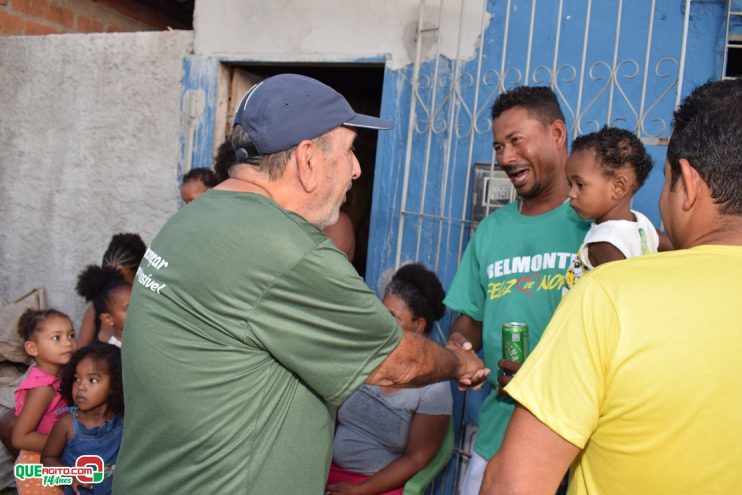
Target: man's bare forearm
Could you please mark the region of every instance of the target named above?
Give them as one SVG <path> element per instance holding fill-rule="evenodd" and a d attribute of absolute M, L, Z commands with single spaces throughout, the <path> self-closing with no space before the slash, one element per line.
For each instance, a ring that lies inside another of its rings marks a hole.
<path fill-rule="evenodd" d="M 425 337 L 409 332 L 404 332 L 402 340 L 398 346 L 376 370 L 367 378 L 367 383 L 385 386 L 404 387 L 417 387 L 440 381 L 451 379 L 456 379 L 460 381 L 482 369 L 483 365 L 474 353 L 445 348 Z"/>

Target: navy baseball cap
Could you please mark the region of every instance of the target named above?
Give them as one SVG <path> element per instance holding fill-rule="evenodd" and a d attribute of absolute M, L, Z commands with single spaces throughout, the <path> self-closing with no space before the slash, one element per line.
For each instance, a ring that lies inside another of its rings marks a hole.
<path fill-rule="evenodd" d="M 255 85 L 245 94 L 236 110 L 233 126 L 239 124 L 250 136 L 258 154 L 263 155 L 283 151 L 296 145 L 303 140 L 315 138 L 339 126 L 345 126 L 374 129 L 390 129 L 394 126 L 391 121 L 356 113 L 341 94 L 318 80 L 298 74 L 280 74 L 266 79 Z"/>

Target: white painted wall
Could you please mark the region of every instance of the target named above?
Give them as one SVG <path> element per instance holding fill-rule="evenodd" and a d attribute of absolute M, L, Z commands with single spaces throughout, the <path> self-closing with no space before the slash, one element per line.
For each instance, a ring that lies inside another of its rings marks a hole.
<path fill-rule="evenodd" d="M 184 57 L 191 51 L 193 34 L 188 31 L 117 34 L 63 35 L 0 38 L 0 260 L 0 298 L 7 302 L 33 287 L 46 286 L 49 304 L 71 315 L 77 325 L 85 305 L 74 291 L 77 274 L 88 263 L 98 264 L 112 234 L 119 232 L 138 232 L 148 244 L 165 221 L 180 206 L 177 169 L 179 157 L 181 83 Z"/>
<path fill-rule="evenodd" d="M 194 47 L 197 54 L 239 58 L 243 60 L 286 62 L 356 60 L 362 57 L 387 57 L 390 69 L 398 69 L 413 62 L 415 58 L 415 35 L 419 14 L 420 0 L 196 0 L 194 20 L 195 40 Z M 433 29 L 423 36 L 422 60 L 434 57 L 439 46 L 441 54 L 452 59 L 466 59 L 474 56 L 483 19 L 488 24 L 490 16 L 484 10 L 485 0 L 425 0 L 423 29 Z M 460 26 L 463 35 L 460 41 L 458 35 Z M 440 34 L 434 29 L 440 26 Z"/>

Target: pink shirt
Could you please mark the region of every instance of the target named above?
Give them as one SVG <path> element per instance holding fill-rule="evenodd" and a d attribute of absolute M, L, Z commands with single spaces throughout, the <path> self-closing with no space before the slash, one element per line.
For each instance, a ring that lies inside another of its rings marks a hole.
<path fill-rule="evenodd" d="M 39 369 L 34 364 L 31 368 L 27 376 L 18 386 L 15 391 L 15 400 L 16 402 L 15 413 L 17 417 L 23 408 L 25 402 L 27 391 L 36 388 L 46 386 L 52 386 L 56 393 L 37 426 L 36 431 L 43 434 L 48 434 L 57 420 L 59 415 L 54 412 L 67 406 L 66 401 L 61 397 L 60 390 L 61 379 L 57 377 Z"/>

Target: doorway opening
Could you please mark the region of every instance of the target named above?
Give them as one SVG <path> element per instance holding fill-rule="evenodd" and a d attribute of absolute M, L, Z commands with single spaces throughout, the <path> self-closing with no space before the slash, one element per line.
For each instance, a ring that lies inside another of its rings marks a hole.
<path fill-rule="evenodd" d="M 268 77 L 282 73 L 296 73 L 317 79 L 335 89 L 345 97 L 356 112 L 378 116 L 380 111 L 384 72 L 384 64 L 321 64 L 239 63 L 232 62 L 223 64 L 220 80 L 219 103 L 221 108 L 217 110 L 217 128 L 215 134 L 214 153 L 218 147 L 230 134 L 235 108 L 246 91 L 255 84 Z M 352 263 L 360 275 L 364 278 L 368 256 L 368 244 L 377 142 L 377 131 L 358 129 L 358 135 L 355 142 L 355 152 L 361 165 L 362 173 L 360 178 L 355 181 L 341 210 L 348 214 L 353 225 L 355 236 L 355 251 Z"/>
<path fill-rule="evenodd" d="M 725 72 L 722 76 L 726 79 L 737 78 L 742 77 L 742 36 L 730 37 L 729 43 L 727 46 Z"/>

